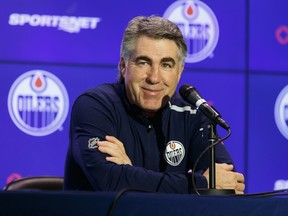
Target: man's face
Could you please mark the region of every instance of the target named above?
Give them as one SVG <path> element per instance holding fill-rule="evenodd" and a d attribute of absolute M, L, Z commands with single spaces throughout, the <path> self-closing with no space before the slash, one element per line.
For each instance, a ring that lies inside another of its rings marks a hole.
<path fill-rule="evenodd" d="M 125 63 L 123 59 L 121 59 L 122 68 L 121 72 L 124 78 L 127 97 L 131 103 L 136 105 L 142 109 L 148 116 L 153 114 L 167 103 L 175 91 L 184 67 L 183 63 L 180 66 L 179 55 L 179 49 L 173 40 L 165 39 L 155 39 L 144 36 L 140 36 L 136 42 L 135 49 L 128 62 Z"/>

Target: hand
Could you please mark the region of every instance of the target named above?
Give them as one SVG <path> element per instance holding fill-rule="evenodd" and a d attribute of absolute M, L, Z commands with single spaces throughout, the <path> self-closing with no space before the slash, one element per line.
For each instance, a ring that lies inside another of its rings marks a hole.
<path fill-rule="evenodd" d="M 243 194 L 245 189 L 244 178 L 243 174 L 236 172 L 233 171 L 233 165 L 223 164 L 225 163 L 221 164 L 216 163 L 215 165 L 216 173 L 215 182 L 216 180 L 216 189 L 234 189 L 236 194 Z M 209 169 L 207 169 L 204 173 L 203 175 L 205 176 L 208 182 L 208 186 L 209 184 Z"/>
<path fill-rule="evenodd" d="M 113 136 L 106 136 L 105 139 L 107 140 L 103 141 L 99 141 L 98 144 L 98 150 L 103 153 L 106 153 L 111 156 L 105 158 L 108 161 L 113 162 L 119 165 L 128 164 L 128 165 L 132 165 L 131 161 L 127 155 L 123 144 L 122 142 Z"/>

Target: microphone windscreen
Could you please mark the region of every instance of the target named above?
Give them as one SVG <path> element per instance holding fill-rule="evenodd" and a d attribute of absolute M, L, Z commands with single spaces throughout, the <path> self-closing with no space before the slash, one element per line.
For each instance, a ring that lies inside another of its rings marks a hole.
<path fill-rule="evenodd" d="M 185 84 L 181 86 L 179 90 L 179 92 L 182 97 L 182 98 L 186 100 L 188 96 L 189 92 L 188 90 L 191 88 L 193 88 L 193 87 L 187 84 Z"/>

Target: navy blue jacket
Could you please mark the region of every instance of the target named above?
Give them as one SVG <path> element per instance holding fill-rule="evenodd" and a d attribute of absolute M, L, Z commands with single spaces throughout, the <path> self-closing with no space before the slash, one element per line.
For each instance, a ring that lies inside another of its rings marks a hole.
<path fill-rule="evenodd" d="M 192 169 L 198 156 L 208 145 L 208 122 L 206 117 L 200 112 L 187 103 L 176 93 L 165 107 L 159 111 L 153 119 L 149 119 L 143 116 L 139 108 L 129 103 L 125 95 L 124 85 L 119 83 L 104 84 L 86 92 L 77 98 L 73 106 L 70 125 L 70 141 L 66 161 L 64 181 L 64 190 L 73 190 L 116 191 L 126 188 L 140 189 L 154 192 L 177 193 L 189 193 L 191 188 L 191 177 L 187 172 Z M 126 152 L 133 165 L 118 165 L 105 160 L 106 154 L 100 152 L 97 147 L 97 140 L 103 140 L 106 135 L 116 136 L 124 145 Z M 208 167 L 208 154 L 204 154 L 195 171 L 195 180 L 197 188 L 206 188 L 208 183 L 202 174 Z M 216 162 L 233 163 L 223 144 L 216 144 Z"/>

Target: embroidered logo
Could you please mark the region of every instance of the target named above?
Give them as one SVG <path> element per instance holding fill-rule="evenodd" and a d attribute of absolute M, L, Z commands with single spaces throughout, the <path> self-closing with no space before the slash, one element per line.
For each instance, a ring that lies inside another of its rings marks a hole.
<path fill-rule="evenodd" d="M 176 141 L 172 140 L 174 141 L 169 141 L 166 146 L 164 153 L 164 157 L 167 163 L 173 166 L 178 166 L 181 162 L 183 159 L 185 155 L 185 151 L 184 147 L 182 143 L 178 141 Z"/>
<path fill-rule="evenodd" d="M 97 137 L 95 138 L 90 138 L 88 141 L 88 147 L 89 149 L 93 149 L 98 148 L 98 142 L 101 140 Z"/>

